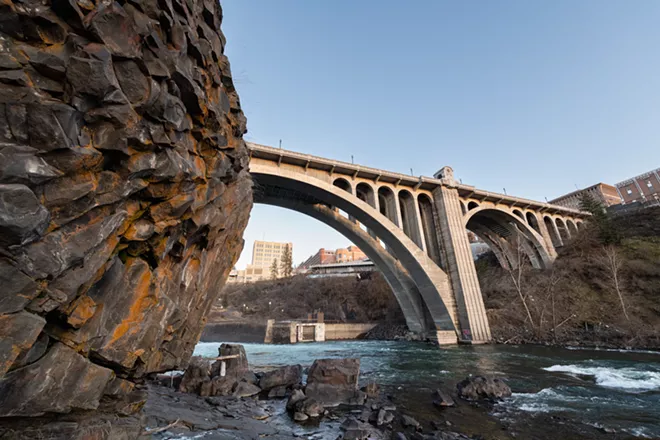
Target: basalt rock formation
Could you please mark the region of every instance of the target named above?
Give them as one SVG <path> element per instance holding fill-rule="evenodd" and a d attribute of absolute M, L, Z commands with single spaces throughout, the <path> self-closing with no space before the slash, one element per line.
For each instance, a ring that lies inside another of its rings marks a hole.
<path fill-rule="evenodd" d="M 215 0 L 0 0 L 0 416 L 28 416 L 97 408 L 103 396 L 129 392 L 146 374 L 185 367 L 205 323 L 205 317 L 243 246 L 242 234 L 252 205 L 247 149 L 242 137 L 247 128 L 224 52 L 225 39 L 220 30 L 222 11 Z"/>

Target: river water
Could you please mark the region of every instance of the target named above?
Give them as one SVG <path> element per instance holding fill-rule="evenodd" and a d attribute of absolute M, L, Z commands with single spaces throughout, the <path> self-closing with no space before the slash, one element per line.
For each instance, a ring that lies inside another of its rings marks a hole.
<path fill-rule="evenodd" d="M 604 438 L 660 438 L 660 353 L 637 351 L 584 350 L 526 345 L 522 346 L 497 345 L 463 346 L 440 348 L 420 343 L 385 341 L 349 341 L 284 345 L 244 344 L 251 368 L 258 370 L 274 366 L 294 364 L 311 365 L 317 358 L 356 357 L 361 359 L 361 383 L 376 382 L 393 394 L 402 395 L 407 404 L 431 407 L 430 392 L 439 386 L 449 389 L 470 374 L 492 375 L 504 378 L 513 390 L 513 396 L 489 409 L 488 417 L 523 433 L 537 425 L 546 425 L 548 421 L 562 425 L 564 430 L 555 438 L 567 438 L 565 432 L 591 432 L 586 438 L 593 438 L 593 433 L 602 432 Z M 194 354 L 210 357 L 217 356 L 219 343 L 199 343 Z M 537 438 L 554 438 L 551 432 Z M 522 438 L 538 437 L 522 434 Z"/>

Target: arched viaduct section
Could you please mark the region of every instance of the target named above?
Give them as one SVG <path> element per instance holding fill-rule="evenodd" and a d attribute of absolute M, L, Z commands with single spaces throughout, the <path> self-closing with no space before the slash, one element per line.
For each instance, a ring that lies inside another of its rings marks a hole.
<path fill-rule="evenodd" d="M 410 176 L 249 143 L 250 157 L 250 172 L 255 181 L 254 202 L 279 206 L 306 214 L 323 222 L 341 233 L 361 248 L 381 270 L 392 289 L 405 315 L 409 328 L 441 343 L 469 342 L 478 343 L 490 340 L 490 332 L 474 264 L 467 229 L 491 247 L 503 268 L 515 268 L 526 259 L 536 268 L 545 268 L 552 264 L 558 249 L 574 235 L 586 217 L 585 213 L 553 205 L 481 190 L 455 182 L 451 168 L 445 166 L 434 178 Z"/>

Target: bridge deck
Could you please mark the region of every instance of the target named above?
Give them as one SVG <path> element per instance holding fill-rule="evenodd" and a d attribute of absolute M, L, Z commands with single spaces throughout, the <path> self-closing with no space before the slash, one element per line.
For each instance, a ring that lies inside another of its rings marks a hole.
<path fill-rule="evenodd" d="M 422 176 L 418 177 L 374 168 L 292 151 L 248 142 L 248 146 L 251 156 L 271 161 L 316 169 L 347 176 L 359 177 L 376 181 L 380 181 L 417 189 L 423 189 L 431 191 L 435 188 L 443 185 L 442 181 L 432 177 Z M 514 207 L 532 208 L 542 212 L 548 212 L 558 214 L 585 216 L 586 213 L 573 209 L 547 203 L 479 189 L 473 186 L 457 183 L 456 187 L 461 197 L 470 198 L 504 204 Z"/>

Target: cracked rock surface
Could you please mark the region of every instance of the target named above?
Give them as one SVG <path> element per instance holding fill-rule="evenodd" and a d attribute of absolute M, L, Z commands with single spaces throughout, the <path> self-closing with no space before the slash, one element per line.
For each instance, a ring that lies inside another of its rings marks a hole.
<path fill-rule="evenodd" d="M 0 286 L 0 417 L 31 416 L 94 409 L 108 396 L 118 401 L 149 373 L 185 368 L 205 323 L 205 317 L 243 247 L 242 235 L 253 203 L 247 148 L 242 138 L 247 126 L 224 52 L 225 39 L 220 29 L 223 14 L 216 0 L 0 0 Z M 140 403 L 130 398 L 122 408 L 140 409 Z"/>

